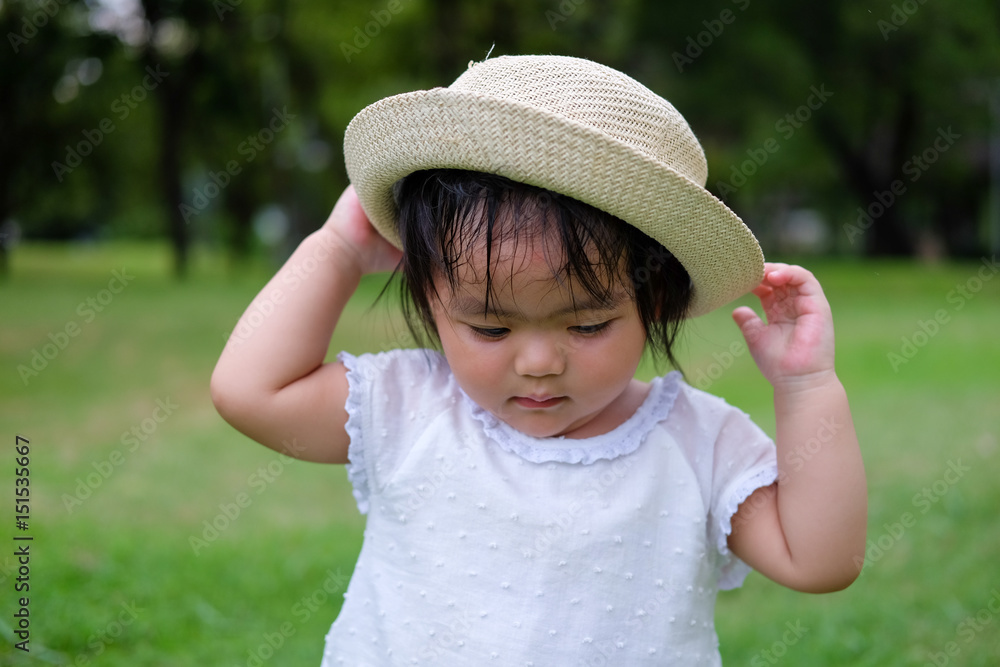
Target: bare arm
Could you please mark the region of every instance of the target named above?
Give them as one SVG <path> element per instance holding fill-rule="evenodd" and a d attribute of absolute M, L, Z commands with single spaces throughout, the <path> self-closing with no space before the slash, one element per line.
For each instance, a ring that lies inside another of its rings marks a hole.
<path fill-rule="evenodd" d="M 738 308 L 733 315 L 759 368 L 774 388 L 779 477 L 774 485 L 758 490 L 742 504 L 734 519 L 728 546 L 744 561 L 773 580 L 794 589 L 811 592 L 828 592 L 845 588 L 857 578 L 864 557 L 867 515 L 867 491 L 862 459 L 846 395 L 834 369 L 833 325 L 829 305 L 817 280 L 804 268 L 779 264 L 767 264 L 764 281 L 753 292 L 759 296 L 768 320 L 765 325 L 750 308 Z"/>
<path fill-rule="evenodd" d="M 335 327 L 346 304 L 364 273 L 391 269 L 399 259 L 399 252 L 378 235 L 363 213 L 352 187 L 347 187 L 324 226 L 305 239 L 288 260 L 251 303 L 234 330 L 214 370 L 211 381 L 212 400 L 221 415 L 238 430 L 262 444 L 301 459 L 320 462 L 346 463 L 349 439 L 344 428 L 347 420 L 345 406 L 348 390 L 345 367 L 340 362 L 323 363 Z"/>

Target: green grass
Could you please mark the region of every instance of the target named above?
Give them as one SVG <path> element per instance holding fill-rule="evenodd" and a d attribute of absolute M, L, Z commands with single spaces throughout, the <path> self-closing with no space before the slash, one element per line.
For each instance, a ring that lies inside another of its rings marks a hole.
<path fill-rule="evenodd" d="M 0 665 L 244 665 L 268 637 L 281 646 L 267 664 L 316 665 L 362 539 L 363 519 L 357 514 L 343 469 L 285 460 L 236 433 L 217 416 L 208 397 L 208 378 L 228 332 L 272 270 L 257 263 L 235 268 L 206 254 L 196 256 L 191 279 L 179 284 L 168 277 L 169 256 L 161 245 L 119 245 L 84 248 L 25 245 L 14 252 L 11 277 L 0 286 L 4 324 L 0 331 L 0 418 L 6 463 L 0 466 L 4 547 L 0 551 Z M 987 607 L 1000 587 L 1000 487 L 996 483 L 1000 449 L 1000 277 L 958 305 L 948 292 L 976 275 L 977 264 L 927 266 L 822 261 L 811 263 L 833 305 L 837 327 L 839 373 L 848 390 L 868 469 L 870 496 L 869 537 L 876 546 L 860 580 L 845 592 L 820 597 L 794 593 L 753 574 L 741 590 L 720 594 L 716 617 L 725 665 L 925 665 L 995 665 L 1000 663 L 1000 618 Z M 725 310 L 693 322 L 684 335 L 680 358 L 688 377 L 744 409 L 773 434 L 769 388 L 754 366 Z M 9 644 L 13 610 L 13 443 L 17 433 L 31 439 L 31 653 L 27 657 Z M 396 317 L 384 307 L 367 310 L 381 283 L 367 279 L 349 306 L 330 349 L 358 352 L 393 347 L 401 338 L 387 322 Z M 942 308 L 948 321 L 895 371 L 887 358 Z M 196 551 L 190 544 L 220 512 L 240 498 L 245 506 L 219 535 Z M 30 365 L 34 351 L 54 357 L 25 383 L 17 367 Z M 102 293 L 120 268 L 133 277 L 119 294 Z M 806 630 L 792 646 L 780 644 L 788 625 Z M 947 485 L 949 461 L 971 468 Z M 90 475 L 90 497 L 66 505 Z M 157 424 L 157 401 L 177 406 Z M 103 310 L 89 315 L 87 298 L 106 300 Z M 914 497 L 926 487 L 937 501 L 930 505 Z M 68 324 L 80 330 L 55 347 Z M 983 626 L 961 625 L 979 612 Z M 909 526 L 895 528 L 907 512 Z M 134 426 L 145 440 L 127 435 Z"/>

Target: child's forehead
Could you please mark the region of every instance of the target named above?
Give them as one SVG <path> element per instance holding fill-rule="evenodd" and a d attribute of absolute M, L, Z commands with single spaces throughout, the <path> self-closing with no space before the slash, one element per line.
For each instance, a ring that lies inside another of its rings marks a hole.
<path fill-rule="evenodd" d="M 611 271 L 601 271 L 604 288 L 595 294 L 585 289 L 565 267 L 565 250 L 560 243 L 536 238 L 531 240 L 521 239 L 490 250 L 488 265 L 486 243 L 468 250 L 454 266 L 451 281 L 440 274 L 435 281 L 437 289 L 453 311 L 469 313 L 500 312 L 511 315 L 521 312 L 524 308 L 560 314 L 583 310 L 609 309 L 630 298 L 626 288 Z"/>
<path fill-rule="evenodd" d="M 522 192 L 487 202 L 478 201 L 443 222 L 439 263 L 433 271 L 434 287 L 444 302 L 461 295 L 464 310 L 492 311 L 496 308 L 515 310 L 518 303 L 559 311 L 591 309 L 612 302 L 616 292 L 631 292 L 631 283 L 625 279 L 626 252 L 622 244 L 611 238 L 599 221 L 577 217 L 581 211 L 562 208 L 550 195 L 541 198 L 536 191 L 521 197 Z M 588 304 L 585 309 L 574 304 Z"/>
<path fill-rule="evenodd" d="M 438 283 L 439 293 L 448 311 L 457 316 L 477 316 L 486 313 L 506 319 L 519 320 L 535 320 L 559 318 L 584 311 L 611 311 L 632 300 L 630 294 L 621 286 L 610 289 L 606 294 L 593 294 L 585 290 L 575 280 L 561 280 L 550 274 L 533 275 L 523 273 L 504 276 L 487 286 L 485 282 L 467 283 L 458 283 L 453 286 Z"/>
<path fill-rule="evenodd" d="M 518 276 L 522 281 L 541 282 L 564 282 L 567 262 L 567 251 L 561 238 L 551 230 L 544 231 L 537 227 L 520 233 L 507 233 L 511 230 L 495 229 L 490 239 L 483 235 L 463 244 L 451 261 L 453 267 L 453 276 L 458 282 L 471 285 L 489 282 L 495 283 L 507 278 L 509 282 Z M 597 257 L 590 258 L 596 262 Z"/>
<path fill-rule="evenodd" d="M 449 245 L 450 259 L 457 265 L 467 265 L 483 275 L 488 262 L 491 270 L 497 268 L 519 271 L 545 265 L 557 276 L 569 262 L 565 232 L 555 220 L 553 211 L 545 209 L 544 202 L 530 202 L 527 207 L 498 205 L 493 225 L 487 225 L 485 212 L 475 212 L 459 225 L 460 229 Z M 585 256 L 593 267 L 601 264 L 601 253 L 591 238 L 576 251 Z"/>

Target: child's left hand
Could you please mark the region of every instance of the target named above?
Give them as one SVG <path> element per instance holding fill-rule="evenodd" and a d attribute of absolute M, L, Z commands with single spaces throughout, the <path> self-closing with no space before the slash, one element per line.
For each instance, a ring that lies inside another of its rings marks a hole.
<path fill-rule="evenodd" d="M 751 567 L 782 584 L 800 591 L 829 592 L 843 589 L 856 579 L 865 556 L 867 496 L 863 463 L 845 391 L 834 370 L 834 335 L 830 306 L 816 278 L 802 267 L 767 263 L 763 280 L 752 292 L 759 297 L 768 323 L 763 322 L 749 306 L 735 309 L 732 316 L 743 332 L 755 362 L 774 388 L 776 456 L 779 476 L 773 485 L 756 489 L 741 505 L 733 521 L 728 546 Z"/>
<path fill-rule="evenodd" d="M 752 292 L 759 297 L 767 320 L 766 324 L 751 308 L 745 306 L 735 309 L 732 315 L 747 341 L 748 348 L 762 373 L 776 389 L 784 383 L 824 382 L 834 373 L 834 338 L 832 317 L 829 305 L 820 285 L 812 273 L 801 267 L 778 263 L 766 263 L 764 279 Z"/>

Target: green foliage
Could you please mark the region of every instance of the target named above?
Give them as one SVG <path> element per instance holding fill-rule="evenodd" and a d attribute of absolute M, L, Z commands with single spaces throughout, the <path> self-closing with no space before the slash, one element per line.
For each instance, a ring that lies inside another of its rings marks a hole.
<path fill-rule="evenodd" d="M 827 247 L 884 254 L 910 253 L 935 244 L 947 253 L 973 255 L 985 248 L 988 182 L 986 147 L 1000 120 L 989 116 L 988 98 L 1000 94 L 999 7 L 991 0 L 970 0 L 959 5 L 910 1 L 802 3 L 719 0 L 703 3 L 592 0 L 463 2 L 394 0 L 364 4 L 341 2 L 280 3 L 273 0 L 145 0 L 131 9 L 75 0 L 53 4 L 8 0 L 0 5 L 0 27 L 12 46 L 0 58 L 0 95 L 7 101 L 0 141 L 3 155 L 18 156 L 0 168 L 0 222 L 14 217 L 31 237 L 168 235 L 180 256 L 191 243 L 217 243 L 244 257 L 258 245 L 251 222 L 268 205 L 281 208 L 292 240 L 316 228 L 346 182 L 341 157 L 342 131 L 358 109 L 386 95 L 448 84 L 471 60 L 510 53 L 557 53 L 593 58 L 628 72 L 671 100 L 687 116 L 706 147 L 710 168 L 709 187 L 740 212 L 771 249 L 781 246 L 790 212 L 803 207 L 820 211 L 834 239 Z M 875 196 L 903 178 L 908 191 L 859 242 L 842 231 Z M 930 147 L 939 128 L 950 127 L 960 135 L 959 143 L 912 184 L 903 172 L 906 161 Z M 812 88 L 825 86 L 834 94 L 790 135 L 776 129 L 782 119 L 803 109 Z M 275 109 L 285 109 L 295 118 L 259 150 L 248 151 L 246 142 L 267 129 Z M 770 138 L 779 142 L 764 164 L 745 163 Z M 163 82 L 144 92 L 140 88 L 151 66 L 168 73 Z M 59 168 L 77 148 L 91 153 L 68 173 Z M 82 84 L 81 63 L 100 63 L 101 76 Z M 752 174 L 731 191 L 732 175 L 745 164 Z M 90 136 L 105 118 L 113 131 Z M 144 99 L 121 107 L 134 90 Z M 87 137 L 100 136 L 100 143 L 89 147 Z"/>

